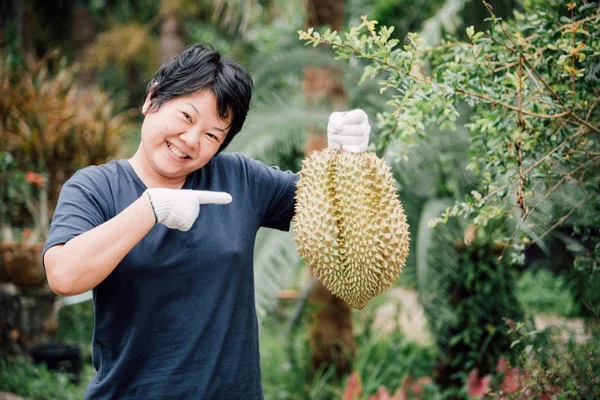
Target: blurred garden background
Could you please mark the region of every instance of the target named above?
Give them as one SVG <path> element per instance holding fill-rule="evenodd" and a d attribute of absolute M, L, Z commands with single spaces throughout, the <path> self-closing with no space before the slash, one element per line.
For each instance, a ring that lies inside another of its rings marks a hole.
<path fill-rule="evenodd" d="M 61 186 L 78 168 L 131 156 L 137 147 L 145 85 L 158 66 L 188 44 L 201 41 L 242 62 L 254 79 L 255 93 L 246 126 L 227 149 L 297 172 L 305 155 L 326 145 L 325 130 L 330 112 L 362 107 L 368 113 L 372 127 L 370 147 L 392 167 L 411 230 L 411 248 L 407 265 L 394 287 L 357 312 L 337 299 L 311 277 L 296 253 L 292 232 L 261 231 L 255 248 L 256 297 L 261 329 L 261 364 L 265 399 L 339 399 L 600 398 L 600 42 L 600 3 L 587 0 L 88 0 L 6 0 L 0 4 L 0 393 L 31 399 L 80 399 L 94 372 L 90 352 L 94 304 L 87 297 L 61 298 L 49 291 L 40 262 L 40 252 Z"/>

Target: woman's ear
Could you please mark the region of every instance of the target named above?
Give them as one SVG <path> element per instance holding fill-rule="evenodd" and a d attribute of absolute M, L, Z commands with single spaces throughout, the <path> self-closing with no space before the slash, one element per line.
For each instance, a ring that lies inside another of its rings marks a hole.
<path fill-rule="evenodd" d="M 149 90 L 143 105 L 142 107 L 142 111 L 143 115 L 146 115 L 149 109 L 152 102 L 151 98 L 154 90 L 157 85 L 157 83 L 153 83 L 155 84 Z"/>

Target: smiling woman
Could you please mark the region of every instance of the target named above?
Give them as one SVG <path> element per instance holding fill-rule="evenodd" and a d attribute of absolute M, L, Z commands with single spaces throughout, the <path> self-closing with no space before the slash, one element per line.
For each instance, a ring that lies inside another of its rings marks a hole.
<path fill-rule="evenodd" d="M 95 311 L 93 361 L 97 374 L 86 390 L 86 399 L 153 398 L 206 399 L 262 399 L 258 339 L 258 327 L 254 295 L 253 252 L 257 231 L 261 227 L 289 230 L 294 209 L 297 175 L 235 154 L 221 152 L 240 131 L 246 117 L 251 98 L 252 82 L 247 72 L 236 62 L 222 59 L 218 52 L 205 45 L 193 45 L 159 68 L 149 85 L 142 109 L 144 116 L 139 147 L 131 159 L 80 169 L 63 187 L 44 249 L 43 258 L 50 287 L 61 295 L 73 295 L 93 289 Z M 364 112 L 350 124 L 333 124 L 337 146 L 368 142 L 369 127 Z"/>
<path fill-rule="evenodd" d="M 165 103 L 157 111 L 152 111 L 151 90 L 143 107 L 145 118 L 142 125 L 141 142 L 137 151 L 130 160 L 131 165 L 139 177 L 150 187 L 182 188 L 187 176 L 194 171 L 201 168 L 221 150 L 231 125 L 232 118 L 221 117 L 217 111 L 217 99 L 212 89 L 205 89 L 200 92 L 177 98 Z"/>
<path fill-rule="evenodd" d="M 140 146 L 130 161 L 135 171 L 149 187 L 158 187 L 181 188 L 188 174 L 202 167 L 214 156 L 225 148 L 240 130 L 246 118 L 251 97 L 252 80 L 246 71 L 235 61 L 222 59 L 217 51 L 203 46 L 192 46 L 175 58 L 161 66 L 149 84 L 142 110 L 145 116 L 143 124 Z"/>

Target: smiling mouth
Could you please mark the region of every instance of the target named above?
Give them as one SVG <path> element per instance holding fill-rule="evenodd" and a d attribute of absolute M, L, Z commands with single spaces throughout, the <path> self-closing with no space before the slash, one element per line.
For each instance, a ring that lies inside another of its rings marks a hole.
<path fill-rule="evenodd" d="M 184 154 L 177 149 L 174 145 L 167 141 L 167 146 L 171 153 L 181 159 L 190 159 L 190 157 Z"/>

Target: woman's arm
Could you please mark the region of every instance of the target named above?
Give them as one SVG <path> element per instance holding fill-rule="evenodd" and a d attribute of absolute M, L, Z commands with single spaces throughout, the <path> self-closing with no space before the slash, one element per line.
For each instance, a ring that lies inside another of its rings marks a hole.
<path fill-rule="evenodd" d="M 60 295 L 76 295 L 87 291 L 95 287 L 109 275 L 136 244 L 142 240 L 155 224 L 155 218 L 149 196 L 144 194 L 115 217 L 63 244 L 54 246 L 47 250 L 44 255 L 44 262 L 49 286 L 56 293 Z"/>
<path fill-rule="evenodd" d="M 231 202 L 231 197 L 228 193 L 194 190 L 154 188 L 148 190 L 138 199 L 113 218 L 69 240 L 66 244 L 53 246 L 44 253 L 44 261 L 48 282 L 53 291 L 61 295 L 76 295 L 94 288 L 106 278 L 132 249 L 143 239 L 156 223 L 161 223 L 169 228 L 188 231 L 197 219 L 201 204 L 227 204 Z"/>

